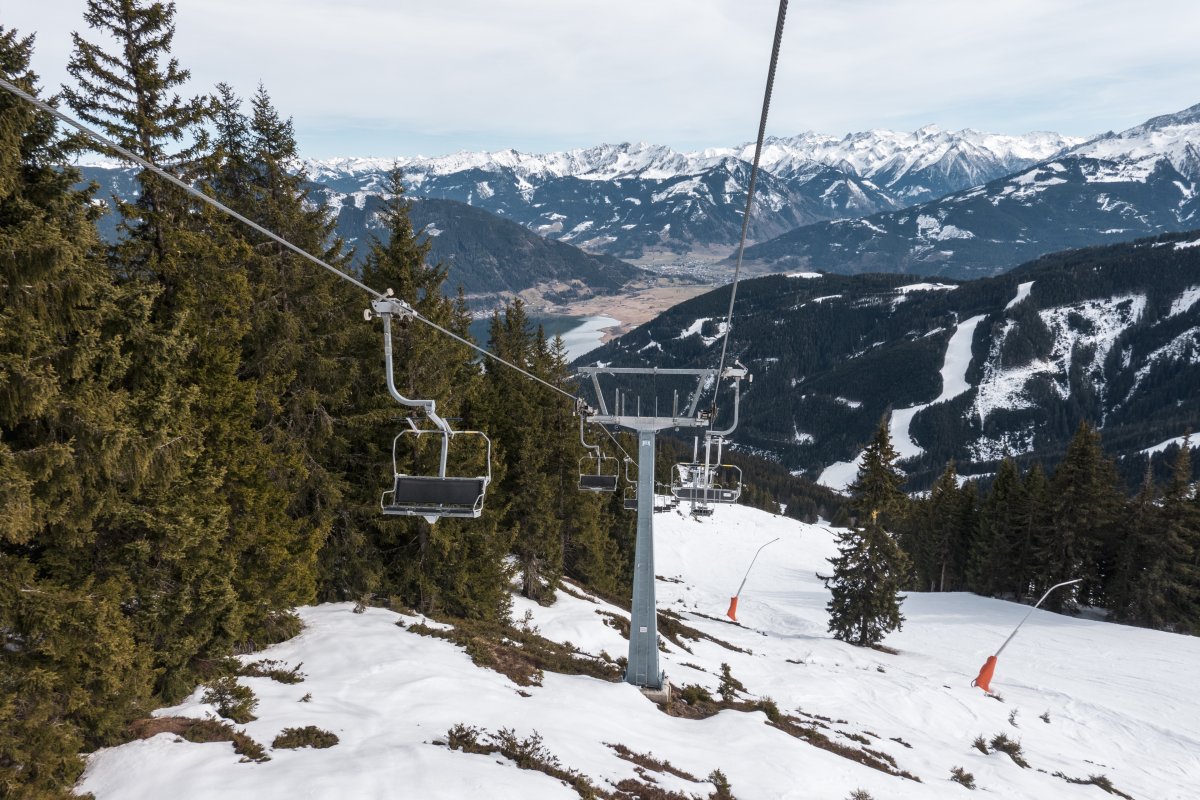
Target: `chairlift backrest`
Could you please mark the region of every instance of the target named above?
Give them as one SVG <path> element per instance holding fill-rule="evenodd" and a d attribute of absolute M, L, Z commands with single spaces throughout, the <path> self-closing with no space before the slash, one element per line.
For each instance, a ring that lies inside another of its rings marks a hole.
<path fill-rule="evenodd" d="M 439 429 L 410 429 L 400 433 L 393 441 L 393 488 L 381 495 L 381 512 L 390 516 L 421 516 L 431 523 L 442 517 L 461 518 L 478 518 L 482 513 L 487 486 L 491 483 L 491 443 L 486 435 L 477 431 L 455 431 L 448 433 Z M 397 447 L 403 437 L 408 436 L 418 439 L 426 435 L 442 436 L 443 455 L 437 475 L 412 475 L 400 471 Z M 479 437 L 485 444 L 486 473 L 482 475 L 470 476 L 447 475 L 444 453 L 451 437 Z"/>
<path fill-rule="evenodd" d="M 595 455 L 584 455 L 579 462 L 579 488 L 586 491 L 601 492 L 615 492 L 619 481 L 619 466 L 615 457 Z"/>

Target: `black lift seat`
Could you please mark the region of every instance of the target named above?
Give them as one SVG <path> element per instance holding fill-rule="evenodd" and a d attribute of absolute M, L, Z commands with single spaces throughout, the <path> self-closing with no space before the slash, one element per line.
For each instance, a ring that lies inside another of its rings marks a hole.
<path fill-rule="evenodd" d="M 740 494 L 740 490 L 734 489 L 687 487 L 674 487 L 672 491 L 673 495 L 680 500 L 687 501 L 725 503 L 736 503 Z"/>
<path fill-rule="evenodd" d="M 396 475 L 393 491 L 382 509 L 384 514 L 407 516 L 440 516 L 477 517 L 481 513 L 487 480 L 483 477 L 447 477 Z"/>
<path fill-rule="evenodd" d="M 616 474 L 609 475 L 601 474 L 585 474 L 579 475 L 579 488 L 583 490 L 598 492 L 613 492 L 617 489 L 618 477 Z"/>

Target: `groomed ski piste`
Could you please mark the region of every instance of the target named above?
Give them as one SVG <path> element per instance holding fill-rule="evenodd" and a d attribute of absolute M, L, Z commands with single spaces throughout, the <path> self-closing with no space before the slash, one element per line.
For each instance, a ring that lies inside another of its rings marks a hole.
<path fill-rule="evenodd" d="M 720 769 L 736 798 L 807 798 L 843 800 L 860 789 L 876 800 L 924 800 L 973 796 L 950 776 L 956 766 L 973 775 L 979 797 L 1097 799 L 1111 796 L 1099 785 L 1067 781 L 1106 778 L 1114 790 L 1138 800 L 1193 800 L 1200 796 L 1200 702 L 1194 690 L 1200 639 L 1035 611 L 999 659 L 990 697 L 969 682 L 1029 610 L 1027 606 L 961 593 L 907 594 L 904 628 L 884 641 L 894 653 L 849 646 L 826 633 L 828 592 L 818 578 L 836 551 L 832 530 L 739 506 L 724 506 L 702 521 L 674 512 L 654 516 L 658 609 L 677 612 L 685 624 L 711 637 L 684 641 L 691 653 L 666 640 L 661 663 L 673 686 L 700 685 L 717 695 L 723 663 L 744 687 L 740 700 L 772 699 L 780 711 L 818 727 L 830 741 L 885 754 L 915 779 L 887 774 L 773 728 L 764 711 L 724 710 L 703 720 L 669 716 L 632 685 L 546 671 L 540 686 L 518 686 L 502 674 L 479 666 L 456 644 L 406 629 L 423 620 L 376 607 L 355 614 L 351 603 L 299 608 L 306 629 L 297 637 L 241 660 L 273 659 L 300 668 L 304 682 L 286 685 L 264 677 L 240 677 L 259 699 L 255 720 L 239 728 L 268 748 L 269 762 L 243 762 L 229 742 L 191 743 L 167 732 L 92 754 L 79 788 L 102 800 L 218 798 L 572 798 L 577 791 L 549 774 L 520 768 L 500 754 L 473 754 L 446 747 L 448 730 L 460 723 L 493 733 L 508 728 L 519 740 L 539 733 L 544 750 L 606 792 L 638 774 L 610 745 L 665 761 L 698 780 L 643 769 L 663 790 L 707 798 L 714 788 L 705 778 Z M 625 610 L 561 591 L 550 608 L 514 597 L 513 621 L 592 655 L 625 656 L 627 642 L 600 612 L 629 618 Z M 313 725 L 336 734 L 340 742 L 328 749 L 271 749 L 272 740 L 285 728 Z M 155 712 L 158 716 L 216 717 L 198 689 L 184 704 Z M 991 747 L 986 755 L 972 743 L 999 734 L 1019 743 L 1026 768 Z M 777 537 L 758 559 L 743 590 L 736 625 L 723 616 L 757 548 Z"/>

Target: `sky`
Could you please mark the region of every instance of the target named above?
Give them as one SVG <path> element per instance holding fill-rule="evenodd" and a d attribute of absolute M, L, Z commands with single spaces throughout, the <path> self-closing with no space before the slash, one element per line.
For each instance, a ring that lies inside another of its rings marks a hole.
<path fill-rule="evenodd" d="M 223 80 L 248 97 L 261 81 L 282 114 L 293 117 L 302 154 L 309 157 L 442 155 L 462 150 L 557 151 L 605 143 L 648 142 L 686 151 L 737 145 L 755 138 L 779 0 L 227 0 L 178 0 L 174 52 L 200 94 Z M 767 133 L 784 137 L 811 130 L 836 135 L 876 128 L 914 130 L 924 125 L 1012 134 L 1043 130 L 1082 136 L 1131 127 L 1148 118 L 1200 104 L 1199 2 L 1190 0 L 792 0 L 789 9 Z M 82 19 L 86 0 L 0 0 L 0 25 L 38 34 L 34 66 L 47 90 L 66 82 L 72 30 L 98 41 Z"/>

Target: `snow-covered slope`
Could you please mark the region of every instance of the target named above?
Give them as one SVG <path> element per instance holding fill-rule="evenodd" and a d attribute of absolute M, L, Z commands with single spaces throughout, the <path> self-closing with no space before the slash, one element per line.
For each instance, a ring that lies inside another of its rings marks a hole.
<path fill-rule="evenodd" d="M 510 728 L 520 740 L 538 732 L 545 750 L 607 792 L 637 772 L 609 743 L 669 762 L 698 780 L 646 771 L 664 789 L 704 798 L 713 788 L 704 778 L 719 768 L 739 798 L 843 798 L 858 788 L 881 800 L 961 798 L 965 789 L 949 780 L 952 767 L 964 767 L 986 796 L 1099 800 L 1101 789 L 1065 781 L 1105 775 L 1116 789 L 1140 800 L 1191 800 L 1200 794 L 1200 703 L 1188 689 L 1200 651 L 1199 639 L 1035 612 L 1000 660 L 993 686 L 1001 701 L 968 686 L 977 669 L 1027 611 L 1023 606 L 961 594 L 908 595 L 904 630 L 886 640 L 896 654 L 847 646 L 826 635 L 826 591 L 815 576 L 835 550 L 830 530 L 740 507 L 726 507 L 704 522 L 673 513 L 655 516 L 659 606 L 716 640 L 687 641 L 691 653 L 667 642 L 661 661 L 672 683 L 718 688 L 722 663 L 746 686 L 746 699 L 772 698 L 782 713 L 802 716 L 838 743 L 883 753 L 921 781 L 889 775 L 809 744 L 767 724 L 765 713 L 729 710 L 700 721 L 668 716 L 630 685 L 546 672 L 541 686 L 519 688 L 501 675 L 476 666 L 458 646 L 396 627 L 419 620 L 377 608 L 355 615 L 349 603 L 300 609 L 307 626 L 301 636 L 244 659 L 270 658 L 302 667 L 305 681 L 291 686 L 263 678 L 240 678 L 259 695 L 258 719 L 244 726 L 249 736 L 266 745 L 285 727 L 320 726 L 341 739 L 332 749 L 270 750 L 267 763 L 241 763 L 228 743 L 189 744 L 167 733 L 93 754 L 79 788 L 102 800 L 246 798 L 566 798 L 578 796 L 567 785 L 536 771 L 523 771 L 503 757 L 467 754 L 443 747 L 448 729 L 460 722 L 491 731 Z M 587 653 L 622 655 L 627 643 L 600 615 L 626 613 L 601 601 L 562 594 L 549 609 L 517 600 L 512 615 L 551 639 L 570 642 Z M 736 626 L 720 618 L 757 547 L 776 537 L 745 585 Z M 1020 742 L 1029 769 L 1000 753 L 982 754 L 971 741 L 1002 733 Z M 214 713 L 196 695 L 159 714 L 201 717 Z"/>

